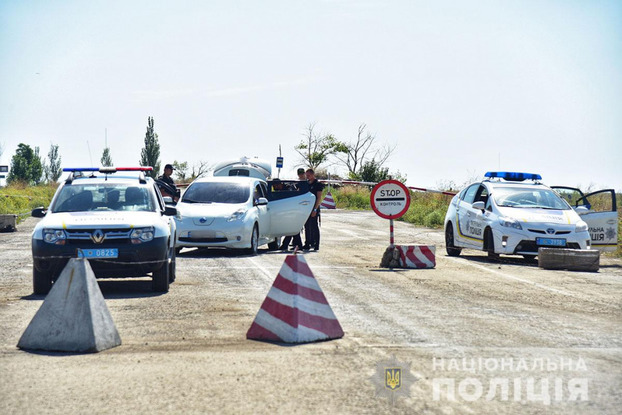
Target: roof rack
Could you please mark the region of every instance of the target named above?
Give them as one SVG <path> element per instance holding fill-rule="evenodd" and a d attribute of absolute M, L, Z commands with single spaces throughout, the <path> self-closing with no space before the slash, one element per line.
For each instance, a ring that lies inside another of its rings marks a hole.
<path fill-rule="evenodd" d="M 78 177 L 82 177 L 84 172 L 91 172 L 91 177 L 95 177 L 94 173 L 97 172 L 106 174 L 106 180 L 108 174 L 110 174 L 121 171 L 136 171 L 140 172 L 139 176 L 139 180 L 141 184 L 145 184 L 146 180 L 144 172 L 149 171 L 153 171 L 153 167 L 149 166 L 142 166 L 138 167 L 96 167 L 74 168 L 63 168 L 63 172 L 71 172 L 65 182 L 67 184 L 71 184 L 74 179 Z"/>
<path fill-rule="evenodd" d="M 484 176 L 487 178 L 494 178 L 503 179 L 507 181 L 522 181 L 529 180 L 538 181 L 542 179 L 541 175 L 532 173 L 514 172 L 486 172 Z"/>

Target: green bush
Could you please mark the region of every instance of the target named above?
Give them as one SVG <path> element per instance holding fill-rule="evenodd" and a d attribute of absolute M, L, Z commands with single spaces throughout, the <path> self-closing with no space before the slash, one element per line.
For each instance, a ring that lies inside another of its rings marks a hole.
<path fill-rule="evenodd" d="M 15 214 L 22 218 L 28 216 L 33 208 L 38 207 L 47 207 L 50 203 L 53 196 L 57 188 L 57 184 L 30 186 L 17 182 L 6 187 L 0 188 L 0 214 Z"/>

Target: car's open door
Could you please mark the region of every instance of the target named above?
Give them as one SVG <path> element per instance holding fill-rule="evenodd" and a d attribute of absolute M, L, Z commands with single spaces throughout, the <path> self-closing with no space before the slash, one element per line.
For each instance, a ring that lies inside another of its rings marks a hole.
<path fill-rule="evenodd" d="M 607 189 L 601 190 L 587 194 L 583 194 L 580 189 L 562 186 L 552 186 L 573 208 L 588 225 L 592 247 L 604 251 L 613 251 L 617 249 L 618 233 L 618 219 L 616 194 L 614 189 Z"/>
<path fill-rule="evenodd" d="M 287 181 L 273 180 L 268 182 L 268 207 L 271 217 L 271 224 L 270 237 L 277 237 L 298 234 L 303 227 L 310 214 L 315 202 L 315 196 L 309 192 L 308 183 L 303 181 Z"/>

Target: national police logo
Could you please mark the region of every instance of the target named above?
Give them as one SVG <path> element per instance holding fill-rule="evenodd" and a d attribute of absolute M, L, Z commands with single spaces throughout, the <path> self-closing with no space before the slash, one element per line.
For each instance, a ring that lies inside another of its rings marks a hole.
<path fill-rule="evenodd" d="M 391 404 L 395 404 L 396 395 L 409 396 L 409 387 L 417 380 L 410 371 L 410 365 L 399 361 L 393 356 L 391 360 L 377 363 L 376 372 L 370 379 L 376 388 L 376 396 L 384 395 L 390 400 Z"/>
<path fill-rule="evenodd" d="M 401 368 L 385 368 L 386 380 L 385 386 L 390 389 L 393 390 L 399 389 L 401 386 Z"/>

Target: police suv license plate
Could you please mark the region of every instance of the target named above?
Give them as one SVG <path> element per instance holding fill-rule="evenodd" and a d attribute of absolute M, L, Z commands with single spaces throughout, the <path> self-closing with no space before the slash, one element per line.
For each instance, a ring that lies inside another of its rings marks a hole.
<path fill-rule="evenodd" d="M 118 258 L 118 248 L 106 248 L 104 249 L 79 249 L 77 257 L 80 258 Z"/>
<path fill-rule="evenodd" d="M 565 247 L 566 245 L 566 239 L 560 238 L 542 238 L 538 237 L 537 239 L 536 237 L 536 244 L 540 246 L 548 246 Z"/>

